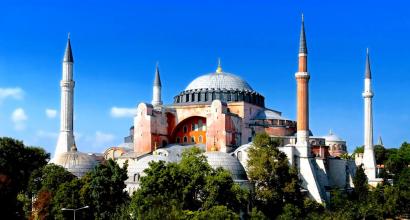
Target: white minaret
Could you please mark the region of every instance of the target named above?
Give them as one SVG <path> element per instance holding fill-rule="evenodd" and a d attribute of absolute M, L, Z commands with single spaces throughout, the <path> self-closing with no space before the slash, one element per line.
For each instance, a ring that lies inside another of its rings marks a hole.
<path fill-rule="evenodd" d="M 364 91 L 362 94 L 364 99 L 364 150 L 363 163 L 366 174 L 369 180 L 376 180 L 376 166 L 374 150 L 373 141 L 373 125 L 372 106 L 372 102 L 373 94 L 371 86 L 371 76 L 370 61 L 368 49 L 367 50 L 366 61 Z"/>
<path fill-rule="evenodd" d="M 157 62 L 156 68 L 154 81 L 153 86 L 153 96 L 151 104 L 155 107 L 161 106 L 163 103 L 162 104 L 161 93 L 161 87 L 162 89 L 160 76 L 158 64 Z"/>
<path fill-rule="evenodd" d="M 68 36 L 67 44 L 63 61 L 62 66 L 62 80 L 60 81 L 61 93 L 61 99 L 60 122 L 60 131 L 54 157 L 62 153 L 70 151 L 71 147 L 75 146 L 75 143 L 73 131 L 73 107 L 74 89 L 75 83 L 73 80 L 73 64 L 74 62 L 71 47 L 69 34 Z"/>

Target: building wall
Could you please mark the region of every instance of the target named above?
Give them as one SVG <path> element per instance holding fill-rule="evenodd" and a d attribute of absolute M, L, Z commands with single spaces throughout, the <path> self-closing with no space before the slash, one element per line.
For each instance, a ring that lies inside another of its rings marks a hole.
<path fill-rule="evenodd" d="M 206 122 L 206 118 L 195 116 L 188 118 L 183 121 L 180 123 L 178 125 L 171 136 L 170 141 L 170 143 L 191 144 L 205 144 L 206 142 L 206 129 L 207 131 Z"/>

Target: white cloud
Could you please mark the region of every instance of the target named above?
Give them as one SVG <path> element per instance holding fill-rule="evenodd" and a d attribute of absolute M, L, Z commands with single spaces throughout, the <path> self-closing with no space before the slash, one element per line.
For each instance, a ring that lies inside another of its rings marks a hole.
<path fill-rule="evenodd" d="M 25 121 L 28 120 L 28 117 L 25 112 L 24 109 L 20 108 L 18 108 L 14 110 L 11 116 L 11 120 L 13 121 L 15 130 L 20 131 L 25 129 L 26 125 L 25 126 Z"/>
<path fill-rule="evenodd" d="M 48 109 L 48 107 L 45 111 L 47 117 L 51 119 L 56 117 L 57 115 L 57 110 L 53 109 Z"/>
<path fill-rule="evenodd" d="M 6 99 L 9 98 L 17 100 L 19 100 L 23 99 L 24 93 L 24 92 L 21 88 L 17 87 L 13 88 L 0 88 L 0 103 Z"/>
<path fill-rule="evenodd" d="M 85 141 L 91 145 L 92 147 L 99 148 L 105 148 L 112 145 L 116 138 L 116 137 L 114 134 L 106 133 L 100 131 L 96 131 L 94 135 L 88 136 L 85 139 Z"/>
<path fill-rule="evenodd" d="M 40 138 L 53 139 L 57 139 L 57 138 L 59 134 L 56 132 L 50 132 L 42 130 L 38 130 L 36 133 L 36 136 Z"/>
<path fill-rule="evenodd" d="M 130 117 L 134 117 L 136 114 L 137 109 L 135 108 L 127 108 L 115 107 L 116 106 L 112 107 L 110 113 L 111 117 L 115 118 Z"/>

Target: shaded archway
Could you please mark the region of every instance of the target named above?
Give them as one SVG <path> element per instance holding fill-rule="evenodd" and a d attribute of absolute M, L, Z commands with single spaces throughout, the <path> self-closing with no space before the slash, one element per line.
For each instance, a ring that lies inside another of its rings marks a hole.
<path fill-rule="evenodd" d="M 207 131 L 206 122 L 206 118 L 198 116 L 193 116 L 188 118 L 187 118 L 180 122 L 175 128 L 172 133 L 170 143 L 187 144 L 206 144 L 206 129 Z"/>

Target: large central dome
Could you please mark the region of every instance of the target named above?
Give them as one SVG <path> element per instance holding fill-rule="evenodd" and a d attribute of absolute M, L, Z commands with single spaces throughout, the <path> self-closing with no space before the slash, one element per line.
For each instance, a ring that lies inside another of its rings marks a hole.
<path fill-rule="evenodd" d="M 216 73 L 212 73 L 200 76 L 195 79 L 186 87 L 185 91 L 194 90 L 209 89 L 222 90 L 224 89 L 229 90 L 252 91 L 254 91 L 253 90 L 249 84 L 244 80 L 237 76 L 229 73 L 223 72 L 214 72 Z"/>
<path fill-rule="evenodd" d="M 215 100 L 220 100 L 224 102 L 245 102 L 264 107 L 264 97 L 260 94 L 253 90 L 251 86 L 244 80 L 238 76 L 223 71 L 219 63 L 216 72 L 203 75 L 198 77 L 191 82 L 181 93 L 174 97 L 174 104 L 188 104 L 209 103 Z"/>

